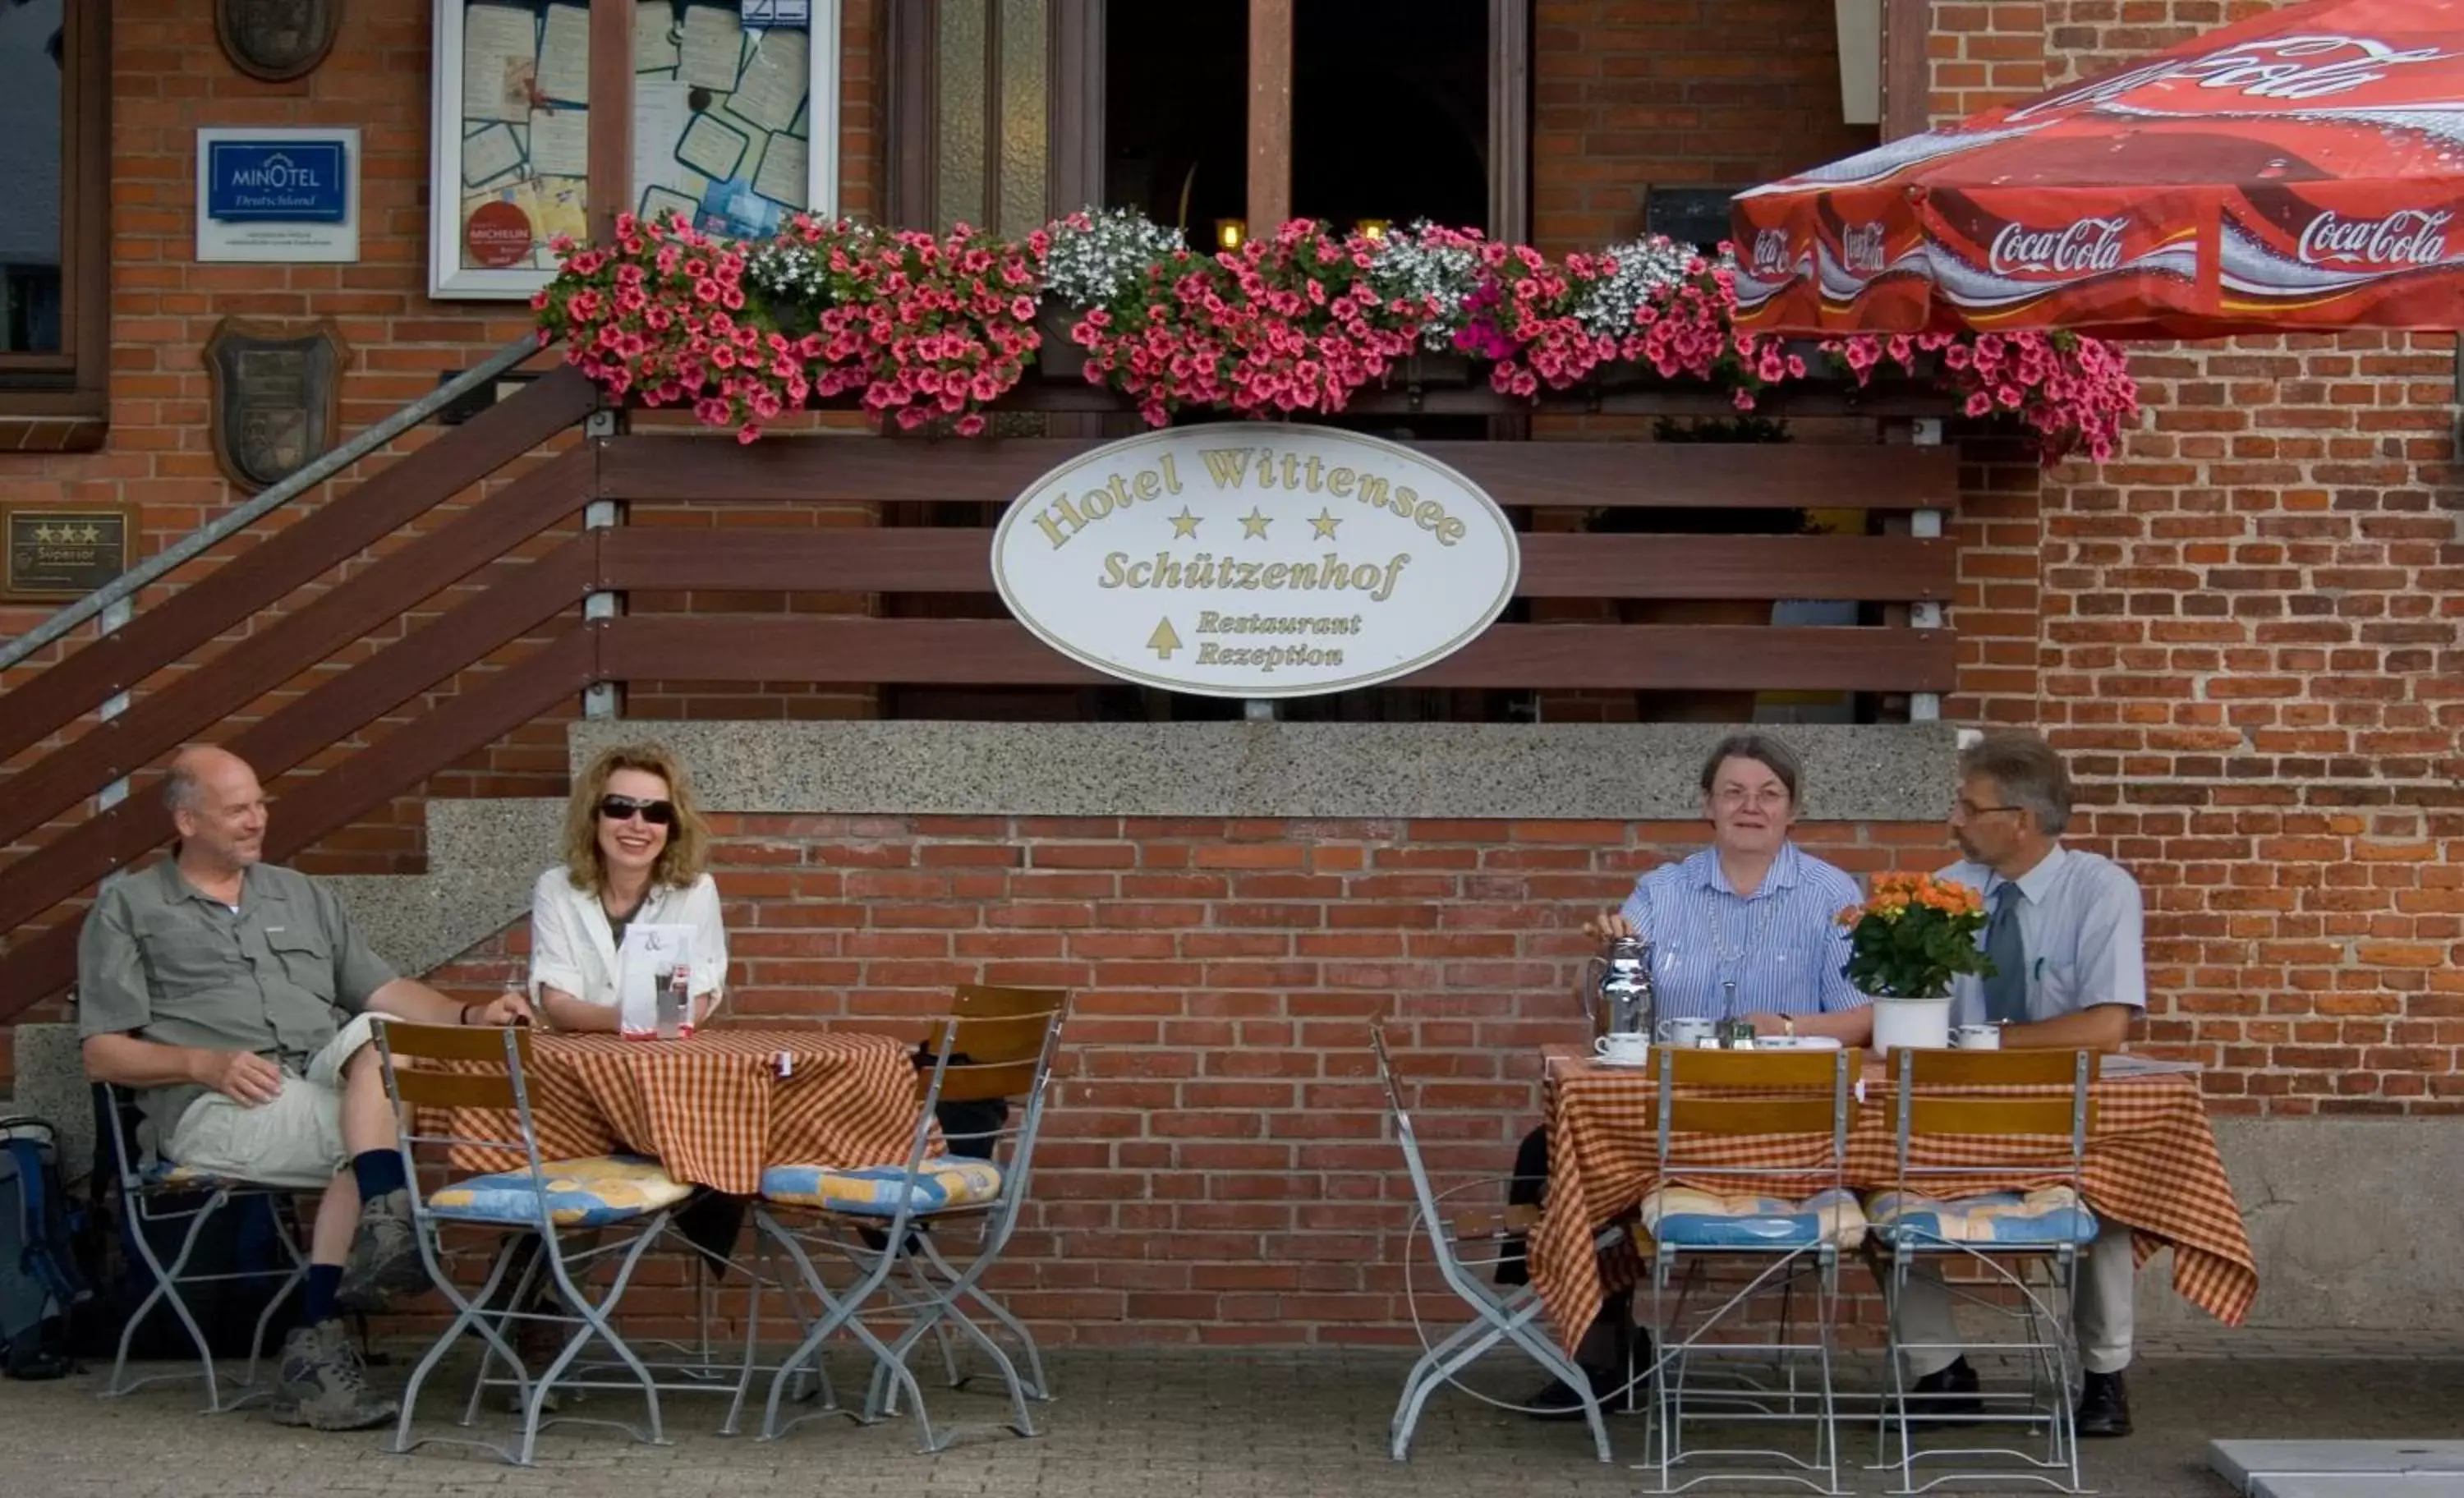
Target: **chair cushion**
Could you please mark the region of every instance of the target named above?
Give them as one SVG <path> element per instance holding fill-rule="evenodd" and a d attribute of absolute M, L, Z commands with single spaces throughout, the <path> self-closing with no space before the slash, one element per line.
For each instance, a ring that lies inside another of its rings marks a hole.
<path fill-rule="evenodd" d="M 181 1165 L 163 1159 L 155 1159 L 144 1164 L 139 1173 L 139 1184 L 148 1190 L 176 1191 L 209 1191 L 230 1186 L 245 1185 L 241 1181 L 198 1168 Z"/>
<path fill-rule="evenodd" d="M 761 1179 L 761 1195 L 768 1201 L 856 1215 L 889 1217 L 897 1212 L 902 1192 L 910 1189 L 904 1166 L 838 1169 L 815 1165 L 779 1165 L 766 1168 Z M 908 1197 L 913 1214 L 923 1215 L 997 1201 L 1004 1184 L 1001 1168 L 992 1160 L 943 1156 L 924 1161 Z"/>
<path fill-rule="evenodd" d="M 1876 1193 L 1866 1202 L 1866 1216 L 1886 1243 L 1921 1245 L 1931 1243 L 2045 1246 L 2066 1243 L 2084 1245 L 2098 1235 L 2100 1223 L 2067 1185 L 2020 1194 L 2005 1192 L 1945 1200 L 1893 1191 Z"/>
<path fill-rule="evenodd" d="M 1806 1199 L 1749 1195 L 1726 1196 L 1696 1188 L 1678 1186 L 1653 1190 L 1641 1203 L 1641 1226 L 1654 1242 L 1679 1247 L 1719 1249 L 1771 1249 L 1813 1247 L 1827 1240 L 1843 1249 L 1854 1249 L 1862 1244 L 1867 1221 L 1853 1193 L 1830 1189 Z"/>
<path fill-rule="evenodd" d="M 544 1162 L 543 1169 L 550 1221 L 559 1226 L 586 1227 L 623 1222 L 676 1205 L 692 1195 L 693 1188 L 669 1177 L 658 1161 L 638 1157 L 609 1156 Z M 431 1215 L 446 1219 L 501 1223 L 534 1223 L 539 1213 L 531 1176 L 526 1168 L 467 1178 L 429 1194 L 426 1203 Z"/>

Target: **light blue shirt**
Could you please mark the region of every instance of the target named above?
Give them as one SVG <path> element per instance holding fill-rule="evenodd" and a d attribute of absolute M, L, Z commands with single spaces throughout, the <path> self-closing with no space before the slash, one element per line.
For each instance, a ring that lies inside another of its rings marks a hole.
<path fill-rule="evenodd" d="M 2036 1024 L 2099 1004 L 2121 1004 L 2144 1010 L 2146 1004 L 2141 889 L 2134 878 L 2111 859 L 2057 845 L 2045 858 L 2015 882 L 2019 899 L 2017 917 L 2027 963 L 2026 1019 Z M 1988 1020 L 1981 978 L 1964 975 L 1954 979 L 1953 1024 L 1981 1024 Z M 1982 891 L 1990 914 L 1997 889 L 2009 882 L 1981 864 L 1962 861 L 1936 875 Z"/>
<path fill-rule="evenodd" d="M 1842 975 L 1850 945 L 1837 914 L 1861 897 L 1848 873 L 1786 843 L 1751 896 L 1740 896 L 1729 889 L 1711 848 L 1642 875 L 1620 914 L 1653 947 L 1653 971 L 1659 1017 L 1731 1017 L 1758 1013 L 1814 1014 L 1859 1007 L 1867 1002 Z"/>

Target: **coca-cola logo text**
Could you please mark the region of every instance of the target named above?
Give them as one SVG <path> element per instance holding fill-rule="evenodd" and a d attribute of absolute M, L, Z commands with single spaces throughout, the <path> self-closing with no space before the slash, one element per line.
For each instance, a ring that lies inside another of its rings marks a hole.
<path fill-rule="evenodd" d="M 1878 274 L 1886 267 L 1886 247 L 1884 228 L 1879 221 L 1848 225 L 1841 235 L 1841 252 L 1844 267 L 1853 272 Z"/>
<path fill-rule="evenodd" d="M 2123 263 L 2124 216 L 2082 219 L 2061 228 L 2037 229 L 2016 222 L 2007 224 L 1996 233 L 1990 247 L 1990 266 L 1997 274 L 2028 273 L 2076 275 L 2111 272 Z"/>
<path fill-rule="evenodd" d="M 2449 257 L 2447 227 L 2455 215 L 2451 211 L 2403 209 L 2373 220 L 2343 218 L 2331 210 L 2321 212 L 2302 229 L 2296 253 L 2307 264 L 2336 263 L 2369 266 L 2426 266 L 2441 264 Z"/>
<path fill-rule="evenodd" d="M 2345 93 L 2385 77 L 2396 67 L 2436 61 L 2454 55 L 2428 46 L 2403 51 L 2372 38 L 2331 33 L 2306 33 L 2256 41 L 2187 59 L 2159 61 L 2064 93 L 2013 112 L 2009 119 L 2014 122 L 2075 106 L 2107 104 L 2144 87 L 2174 81 L 2192 81 L 2204 89 L 2235 91 L 2249 98 L 2304 100 Z"/>
<path fill-rule="evenodd" d="M 1790 274 L 1792 269 L 1788 233 L 1784 229 L 1770 228 L 1757 231 L 1750 249 L 1749 267 L 1758 277 L 1783 276 Z"/>

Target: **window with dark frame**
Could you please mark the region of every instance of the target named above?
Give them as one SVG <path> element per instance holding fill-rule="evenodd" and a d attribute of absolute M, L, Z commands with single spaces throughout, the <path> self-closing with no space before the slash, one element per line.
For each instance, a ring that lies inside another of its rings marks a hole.
<path fill-rule="evenodd" d="M 108 237 L 108 0 L 0 0 L 0 446 L 92 447 L 100 445 L 106 412 Z M 43 442 L 9 441 L 6 429 L 30 421 L 52 429 Z"/>

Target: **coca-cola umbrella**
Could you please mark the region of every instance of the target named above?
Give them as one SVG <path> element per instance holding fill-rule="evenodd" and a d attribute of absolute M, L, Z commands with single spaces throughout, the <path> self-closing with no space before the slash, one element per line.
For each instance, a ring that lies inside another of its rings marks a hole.
<path fill-rule="evenodd" d="M 2311 0 L 2214 32 L 2126 70 L 1914 137 L 1738 195 L 1733 204 L 1740 325 L 1757 332 L 1823 333 L 2069 328 L 2112 337 L 2202 338 L 2264 329 L 2456 329 L 2464 314 L 2464 0 Z"/>

